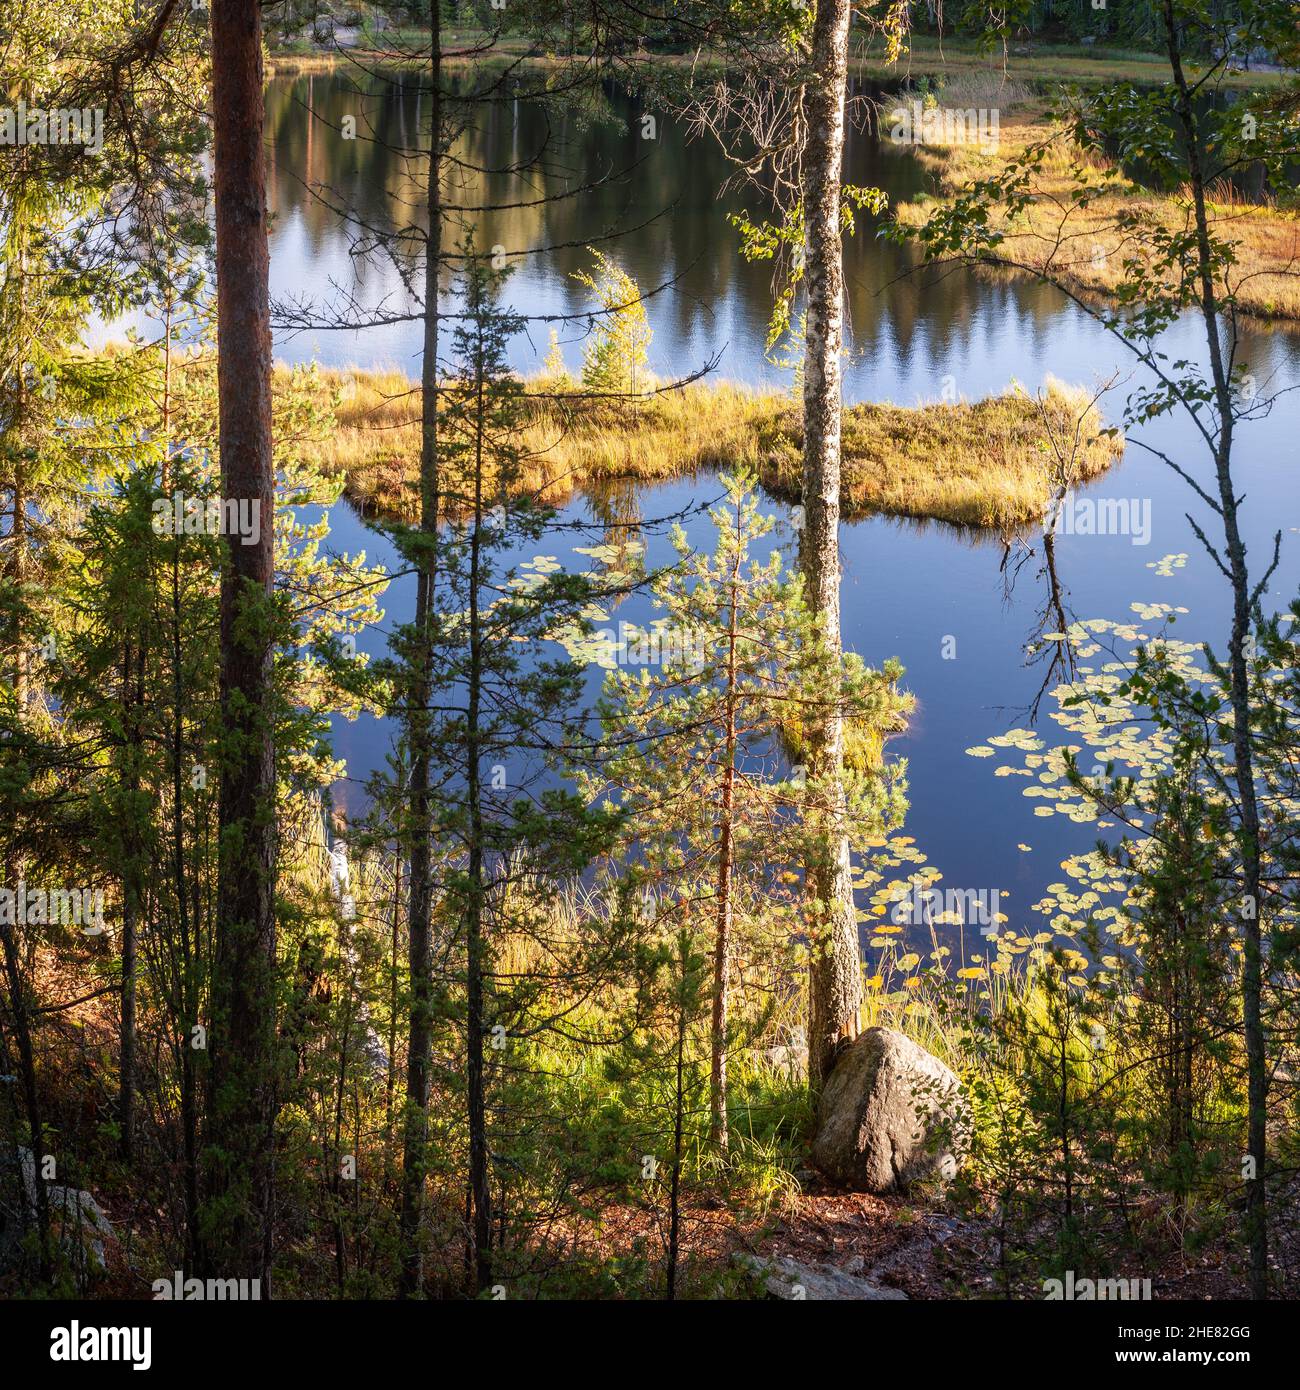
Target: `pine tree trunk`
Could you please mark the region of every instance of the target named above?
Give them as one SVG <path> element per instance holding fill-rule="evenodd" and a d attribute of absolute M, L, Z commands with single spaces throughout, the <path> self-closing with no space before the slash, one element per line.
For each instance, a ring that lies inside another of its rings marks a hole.
<path fill-rule="evenodd" d="M 12 489 L 12 522 L 10 532 L 10 551 L 9 578 L 18 600 L 13 609 L 12 635 L 14 667 L 13 685 L 16 710 L 20 719 L 26 714 L 30 664 L 24 621 L 25 607 L 23 592 L 27 577 L 27 513 L 28 501 L 26 463 L 22 451 L 16 451 Z M 16 335 L 19 357 L 28 349 L 27 337 L 33 331 L 27 320 L 27 248 L 29 231 L 28 211 L 21 200 L 13 212 L 10 241 L 13 266 L 11 273 L 17 289 Z M 22 366 L 13 376 L 13 397 L 9 428 L 15 440 L 22 439 L 27 430 L 27 378 Z"/>
<path fill-rule="evenodd" d="M 35 1197 L 41 1278 L 47 1281 L 51 1274 L 49 1208 L 45 1182 L 40 1173 L 45 1140 L 32 1033 L 32 1010 L 23 971 L 16 922 L 0 925 L 10 1010 L 17 1045 L 23 1095 L 35 1168 Z M 16 458 L 12 490 L 9 580 L 20 601 L 14 607 L 12 630 L 14 699 L 19 721 L 25 717 L 28 698 L 29 661 L 23 619 L 25 609 L 22 597 L 27 578 L 27 494 L 24 461 Z M 29 331 L 26 321 L 26 244 L 25 221 L 15 228 L 16 251 L 13 272 L 16 279 L 18 298 L 17 318 L 21 333 Z M 15 434 L 26 424 L 26 378 L 21 370 L 15 373 L 12 424 Z M 22 856 L 6 856 L 3 882 L 18 891 L 25 878 L 26 867 Z"/>
<path fill-rule="evenodd" d="M 259 1278 L 269 1292 L 273 1183 L 273 1130 L 276 1105 L 275 936 L 275 775 L 268 610 L 273 577 L 273 495 L 270 322 L 260 5 L 257 0 L 212 0 L 212 37 L 219 417 L 222 493 L 227 501 L 249 502 L 261 518 L 257 544 L 229 535 L 221 595 L 220 693 L 223 737 L 218 819 L 219 836 L 217 910 L 212 981 L 203 1261 L 212 1276 Z"/>
<path fill-rule="evenodd" d="M 399 962 L 400 916 L 402 884 L 402 860 L 399 852 L 394 855 L 394 881 L 389 958 L 389 1027 L 387 1041 L 388 1066 L 385 1081 L 385 1145 L 391 1142 L 393 1130 L 395 1090 L 397 1070 L 396 1066 L 399 1007 Z"/>
<path fill-rule="evenodd" d="M 803 99 L 807 129 L 803 174 L 805 214 L 806 352 L 804 375 L 803 523 L 801 557 L 809 603 L 821 620 L 832 653 L 840 653 L 840 572 L 838 543 L 841 461 L 842 248 L 840 218 L 850 0 L 818 0 L 812 40 L 812 74 Z M 836 709 L 809 727 L 808 775 L 828 780 L 823 853 L 809 866 L 808 891 L 813 903 L 809 1020 L 809 1082 L 816 1091 L 843 1050 L 858 1035 L 862 985 L 859 946 L 842 782 L 843 720 Z"/>
<path fill-rule="evenodd" d="M 145 649 L 142 637 L 133 653 L 128 639 L 123 660 L 123 687 L 127 733 L 125 786 L 130 796 L 126 866 L 122 884 L 123 912 L 121 947 L 121 967 L 122 973 L 119 1042 L 119 1152 L 123 1162 L 130 1165 L 134 1156 L 134 1109 L 137 975 L 137 946 L 140 920 L 143 907 L 145 874 L 144 852 L 136 822 L 142 748 L 141 720 L 145 696 Z"/>
<path fill-rule="evenodd" d="M 188 1274 L 194 1274 L 199 1266 L 200 1173 L 197 1057 L 193 1042 L 193 1030 L 198 1023 L 196 937 L 197 914 L 191 915 L 190 887 L 186 874 L 183 776 L 184 740 L 183 617 L 178 540 L 171 547 L 171 609 L 172 715 L 170 737 L 172 796 L 171 850 L 180 956 L 177 970 L 181 1068 L 180 1101 L 183 1147 L 183 1180 L 186 1240 L 185 1265 Z M 166 446 L 170 449 L 170 433 L 168 429 Z"/>
<path fill-rule="evenodd" d="M 46 1184 L 42 1171 L 42 1158 L 45 1146 L 43 1121 L 33 1048 L 29 1002 L 18 946 L 16 924 L 0 924 L 0 933 L 9 998 L 9 1005 L 18 1052 L 24 1105 L 27 1114 L 30 1143 L 34 1161 L 34 1197 L 39 1245 L 39 1267 L 42 1280 L 49 1280 L 52 1270 L 50 1255 L 50 1217 Z M 22 882 L 23 869 L 7 861 L 4 883 L 16 885 Z"/>
<path fill-rule="evenodd" d="M 421 533 L 430 549 L 420 556 L 416 597 L 417 661 L 407 717 L 411 764 L 408 844 L 410 868 L 408 935 L 410 1001 L 400 1229 L 402 1256 L 400 1291 L 405 1298 L 418 1294 L 423 1280 L 423 1255 L 419 1237 L 427 1172 L 428 1108 L 432 1052 L 431 901 L 431 859 L 432 823 L 429 779 L 432 756 L 428 708 L 432 686 L 432 623 L 434 608 L 435 560 L 432 550 L 437 534 L 439 502 L 437 391 L 438 381 L 438 282 L 441 259 L 441 46 L 439 5 L 432 6 L 430 23 L 432 111 L 427 193 L 428 237 L 426 244 L 423 360 L 422 364 Z"/>
<path fill-rule="evenodd" d="M 183 639 L 183 611 L 180 575 L 179 541 L 174 538 L 171 550 L 171 610 L 172 714 L 170 736 L 172 798 L 171 819 L 171 851 L 180 957 L 177 970 L 181 1068 L 180 1097 L 183 1149 L 183 1181 L 186 1239 L 185 1272 L 195 1274 L 200 1264 L 199 1245 L 200 1196 L 199 1111 L 197 1060 L 192 1031 L 198 1022 L 197 987 L 197 913 L 191 914 L 190 886 L 186 876 L 183 774 L 183 760 L 185 753 Z M 166 450 L 170 451 L 170 392 L 165 394 L 164 427 Z"/>
<path fill-rule="evenodd" d="M 469 622 L 470 661 L 467 682 L 467 801 L 469 809 L 468 899 L 466 929 L 467 953 L 467 1101 L 470 1159 L 470 1190 L 473 1206 L 474 1266 L 476 1288 L 481 1293 L 491 1283 L 491 1199 L 484 1064 L 485 1008 L 485 948 L 483 910 L 485 898 L 485 822 L 482 803 L 481 761 L 482 751 L 481 704 L 484 668 L 482 617 L 480 609 L 481 553 L 484 518 L 482 490 L 484 461 L 483 446 L 487 427 L 483 376 L 481 366 L 478 377 L 474 475 L 474 517 L 470 548 L 469 595 Z"/>
<path fill-rule="evenodd" d="M 669 1227 L 666 1276 L 666 1300 L 675 1300 L 679 1257 L 680 1233 L 680 1189 L 684 1141 L 685 1091 L 685 1050 L 688 1022 L 685 998 L 685 973 L 688 967 L 686 948 L 682 945 L 683 997 L 679 1002 L 675 1046 L 673 1155 L 670 1179 L 669 1208 Z"/>

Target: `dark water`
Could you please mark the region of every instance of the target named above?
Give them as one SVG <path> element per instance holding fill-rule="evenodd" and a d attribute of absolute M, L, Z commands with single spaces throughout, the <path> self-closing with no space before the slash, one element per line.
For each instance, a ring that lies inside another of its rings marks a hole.
<path fill-rule="evenodd" d="M 913 727 L 890 746 L 910 761 L 911 810 L 906 831 L 944 875 L 940 886 L 1005 890 L 1012 926 L 1036 929 L 1042 922 L 1026 912 L 1068 853 L 1088 848 L 1097 832 L 1059 817 L 1035 819 L 1020 778 L 994 778 L 996 760 L 967 757 L 965 749 L 1020 724 L 1044 676 L 1024 655 L 1045 599 L 1037 556 L 1026 564 L 1008 594 L 1001 543 L 941 526 L 876 518 L 844 526 L 843 639 L 872 665 L 897 655 L 919 703 Z M 648 303 L 651 368 L 663 378 L 686 374 L 717 356 L 717 377 L 778 385 L 788 379 L 762 355 L 770 298 L 768 269 L 744 263 L 717 190 L 727 171 L 718 153 L 660 117 L 655 141 L 640 139 L 642 111 L 633 99 L 615 93 L 604 121 L 544 117 L 523 104 L 503 103 L 467 142 L 475 161 L 502 167 L 546 142 L 551 170 L 528 183 L 535 197 L 637 165 L 627 176 L 558 203 L 483 216 L 477 244 L 521 252 L 506 297 L 523 314 L 567 314 L 589 306 L 569 272 L 590 263 L 577 244 L 631 228 L 604 248 L 647 289 L 669 284 Z M 852 334 L 845 381 L 848 399 L 918 403 L 952 390 L 975 399 L 1018 382 L 1035 391 L 1050 376 L 1090 386 L 1121 372 L 1102 409 L 1118 421 L 1125 396 L 1144 382 L 1123 346 L 1047 287 L 954 274 L 908 276 L 909 257 L 863 224 L 845 252 Z M 350 111 L 390 136 L 413 141 L 422 116 L 414 91 L 394 86 L 382 100 L 363 101 L 341 75 L 274 81 L 268 95 L 274 174 L 273 295 L 326 302 L 339 287 L 362 304 L 410 307 L 394 268 L 350 256 L 352 233 L 307 188 L 323 184 L 370 222 L 383 222 L 413 193 L 397 160 L 363 141 L 345 142 L 327 125 Z M 1134 602 L 1184 605 L 1191 611 L 1176 635 L 1221 640 L 1229 619 L 1226 587 L 1184 517 L 1195 498 L 1162 463 L 1131 441 L 1125 460 L 1087 494 L 1150 503 L 1150 536 L 1144 545 L 1131 536 L 1060 535 L 1056 555 L 1071 617 L 1131 621 Z M 1260 570 L 1275 530 L 1284 531 L 1284 557 L 1265 606 L 1283 607 L 1300 583 L 1296 473 L 1300 412 L 1296 396 L 1239 430 L 1239 479 L 1246 496 L 1245 539 Z M 418 375 L 419 325 L 413 322 L 356 332 L 281 333 L 276 352 L 288 360 L 397 366 Z M 855 131 L 849 142 L 847 177 L 900 197 L 924 188 L 924 175 L 906 152 Z M 1281 331 L 1249 335 L 1241 352 L 1261 384 L 1300 383 L 1300 340 Z M 380 722 L 337 723 L 338 746 L 353 780 L 343 799 L 356 806 L 360 780 L 383 761 L 390 735 Z M 1205 449 L 1182 419 L 1170 417 L 1139 436 L 1207 481 Z M 642 490 L 642 515 L 662 516 L 710 501 L 719 489 L 707 479 Z M 341 503 L 332 516 L 334 545 L 394 564 L 392 548 Z M 576 500 L 561 520 L 595 530 L 560 534 L 551 549 L 560 560 L 587 564 L 564 552 L 600 536 L 589 501 Z M 465 202 L 517 200 L 520 181 L 500 174 L 465 192 Z M 513 366 L 536 371 L 548 347 L 544 329 L 512 344 Z M 1163 346 L 1172 358 L 1204 355 L 1194 323 L 1172 329 Z M 399 578 L 386 595 L 389 623 L 409 615 L 414 586 Z M 632 599 L 613 617 L 637 623 L 647 618 L 647 605 Z M 648 531 L 650 564 L 670 555 L 664 536 Z M 698 545 L 711 546 L 711 527 L 699 516 L 687 526 Z M 1186 552 L 1185 566 L 1159 578 L 1155 561 Z M 1040 735 L 1058 742 L 1048 702 L 1043 706 Z M 360 644 L 381 651 L 385 632 L 376 630 Z M 570 366 L 580 362 L 581 342 L 565 345 Z"/>

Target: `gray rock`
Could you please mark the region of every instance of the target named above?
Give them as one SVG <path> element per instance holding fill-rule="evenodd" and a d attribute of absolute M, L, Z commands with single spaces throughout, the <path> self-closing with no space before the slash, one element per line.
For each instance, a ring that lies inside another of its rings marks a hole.
<path fill-rule="evenodd" d="M 105 1250 L 107 1242 L 116 1239 L 114 1230 L 102 1208 L 90 1192 L 65 1186 L 52 1186 L 49 1190 L 52 1229 L 77 1266 L 83 1261 L 89 1272 L 104 1272 L 107 1268 Z"/>
<path fill-rule="evenodd" d="M 804 1264 L 780 1256 L 765 1260 L 757 1257 L 741 1255 L 736 1260 L 761 1280 L 766 1297 L 788 1301 L 830 1300 L 835 1301 L 906 1301 L 907 1295 L 900 1290 L 882 1286 L 833 1266 Z"/>
<path fill-rule="evenodd" d="M 798 1081 L 807 1075 L 807 1043 L 797 1040 L 789 1044 L 778 1044 L 761 1049 L 758 1054 L 766 1065 L 774 1071 L 791 1080 Z"/>
<path fill-rule="evenodd" d="M 906 1192 L 913 1184 L 934 1177 L 946 1180 L 955 1176 L 967 1135 L 966 1109 L 957 1077 L 941 1062 L 898 1031 L 874 1027 L 862 1034 L 840 1059 L 822 1090 L 812 1157 L 818 1168 L 832 1179 L 853 1189 L 882 1195 Z"/>
<path fill-rule="evenodd" d="M 91 1192 L 49 1182 L 46 1186 L 46 1197 L 52 1234 L 75 1268 L 90 1273 L 106 1271 L 106 1242 L 117 1239 L 114 1230 L 102 1208 Z M 37 1211 L 36 1185 L 39 1180 L 35 1159 L 31 1149 L 19 1147 L 19 1154 L 25 1223 L 35 1223 Z"/>

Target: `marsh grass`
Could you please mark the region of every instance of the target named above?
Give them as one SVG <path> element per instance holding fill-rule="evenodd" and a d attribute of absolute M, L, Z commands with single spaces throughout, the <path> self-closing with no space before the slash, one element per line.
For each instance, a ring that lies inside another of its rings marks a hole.
<path fill-rule="evenodd" d="M 1111 295 L 1133 274 L 1124 261 L 1142 251 L 1120 217 L 1137 215 L 1145 225 L 1181 229 L 1190 217 L 1186 190 L 1164 193 L 1141 188 L 1118 176 L 1113 164 L 1093 153 L 1082 151 L 1048 113 L 1044 101 L 1031 101 L 1009 111 L 1010 101 L 1003 105 L 998 145 L 932 143 L 916 147 L 916 156 L 936 177 L 939 202 L 978 181 L 997 177 L 1032 147 L 1045 144 L 1048 150 L 1032 178 L 1033 200 L 1013 221 L 1000 208 L 991 210 L 992 225 L 1006 234 L 998 254 L 1025 267 L 1028 274 L 1051 265 L 1053 277 L 1084 293 Z M 1210 232 L 1235 246 L 1236 263 L 1230 274 L 1242 312 L 1267 320 L 1300 320 L 1300 213 L 1273 200 L 1252 204 L 1222 183 L 1211 190 Z M 897 218 L 903 226 L 920 227 L 932 213 L 937 199 L 928 196 L 897 206 Z M 1079 178 L 1094 189 L 1113 184 L 1081 206 L 1072 205 Z M 944 89 L 943 104 L 972 104 L 950 100 Z"/>
<path fill-rule="evenodd" d="M 1090 87 L 1121 81 L 1151 84 L 1168 79 L 1168 64 L 1164 54 L 1114 46 L 1029 41 L 1010 44 L 1005 54 L 999 49 L 988 50 L 977 39 L 948 34 L 942 40 L 926 35 L 912 35 L 902 65 L 887 63 L 881 42 L 866 41 L 853 49 L 850 62 L 855 75 L 870 76 L 883 81 L 897 80 L 901 75 L 954 76 L 969 74 L 1006 78 L 1040 86 L 1068 82 Z M 1283 75 L 1269 70 L 1230 73 L 1221 78 L 1225 87 L 1255 89 L 1282 81 Z M 1206 69 L 1193 61 L 1187 68 L 1192 81 Z"/>
<path fill-rule="evenodd" d="M 1102 422 L 1083 391 L 1050 381 L 1040 401 L 1018 389 L 984 400 L 903 407 L 886 403 L 851 406 L 845 411 L 842 504 L 847 517 L 883 513 L 976 528 L 1010 528 L 1041 518 L 1050 497 L 1048 431 L 1073 435 L 1077 421 L 1083 420 L 1077 482 L 1095 479 L 1119 457 L 1124 444 L 1116 437 L 1098 435 Z M 751 467 L 768 493 L 793 502 L 800 495 L 802 439 L 798 413 L 788 395 L 755 392 L 727 382 L 657 391 L 644 401 L 583 399 L 576 384 L 564 377 L 529 378 L 526 420 L 519 442 L 525 454 L 518 490 L 557 505 L 585 487 L 611 481 L 664 482 L 719 468 Z M 418 501 L 419 391 L 402 373 L 352 370 L 319 372 L 320 390 L 335 397 L 336 430 L 312 446 L 314 462 L 344 477 L 346 494 L 366 513 L 411 521 Z"/>

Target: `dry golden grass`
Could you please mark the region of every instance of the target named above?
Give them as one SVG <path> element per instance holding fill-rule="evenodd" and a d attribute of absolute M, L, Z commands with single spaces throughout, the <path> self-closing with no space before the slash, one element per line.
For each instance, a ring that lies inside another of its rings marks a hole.
<path fill-rule="evenodd" d="M 1075 482 L 1098 476 L 1121 454 L 1122 440 L 1096 435 L 1102 424 L 1084 392 L 1052 383 L 1039 402 L 1018 390 L 974 403 L 852 406 L 845 411 L 843 503 L 847 516 L 884 513 L 983 528 L 1009 528 L 1041 517 L 1050 497 L 1048 436 L 1069 440 L 1082 420 Z M 713 468 L 749 466 L 769 491 L 793 500 L 800 491 L 799 415 L 787 395 L 753 392 L 726 382 L 664 391 L 643 402 L 597 402 L 564 395 L 579 390 L 573 382 L 535 377 L 528 382 L 527 421 L 516 444 L 527 454 L 516 488 L 556 504 L 587 484 L 607 480 L 665 481 Z M 309 446 L 324 469 L 344 475 L 347 494 L 363 509 L 408 520 L 416 515 L 420 393 L 400 372 L 321 372 L 321 391 L 337 393 L 337 426 L 323 442 Z"/>
<path fill-rule="evenodd" d="M 1012 79 L 1041 85 L 1069 82 L 1085 86 L 1122 81 L 1156 83 L 1169 80 L 1168 58 L 1159 53 L 1072 44 L 1058 44 L 1035 41 L 1010 44 L 1005 54 L 999 49 L 986 52 L 975 39 L 947 37 L 941 42 L 929 36 L 912 35 L 908 51 L 898 63 L 887 63 L 881 39 L 870 39 L 852 50 L 851 63 L 856 73 L 887 81 L 923 75 L 953 77 L 968 74 Z M 1249 71 L 1220 75 L 1222 86 L 1254 90 L 1280 82 L 1284 75 L 1270 71 Z M 1191 60 L 1184 66 L 1194 82 L 1204 69 Z"/>
<path fill-rule="evenodd" d="M 992 178 L 1029 147 L 1050 141 L 1046 156 L 1032 177 L 1033 202 L 1014 222 L 995 209 L 991 225 L 1007 234 L 997 254 L 1032 271 L 1047 269 L 1073 289 L 1087 293 L 1112 294 L 1124 277 L 1126 257 L 1147 260 L 1141 240 L 1116 224 L 1120 213 L 1140 216 L 1143 226 L 1185 227 L 1191 219 L 1190 204 L 1186 194 L 1133 193 L 1127 189 L 1103 192 L 1082 208 L 1071 202 L 1078 168 L 1095 188 L 1101 186 L 1113 169 L 1105 160 L 1083 153 L 1049 117 L 1042 102 L 1030 102 L 1000 116 L 1000 143 L 987 149 L 975 143 L 918 145 L 917 157 L 936 174 L 940 195 L 956 193 L 975 180 Z M 1293 209 L 1244 203 L 1226 188 L 1216 188 L 1210 210 L 1212 234 L 1236 245 L 1237 264 L 1228 276 L 1243 312 L 1265 319 L 1300 320 L 1300 213 Z M 925 198 L 897 207 L 898 218 L 904 225 L 923 225 L 935 207 L 933 199 Z M 967 105 L 950 101 L 945 91 L 943 105 Z"/>
<path fill-rule="evenodd" d="M 1120 436 L 1098 436 L 1102 424 L 1085 391 L 1052 381 L 1039 401 L 1019 390 L 973 402 L 935 403 L 910 408 L 886 404 L 864 404 L 847 408 L 844 416 L 842 502 L 847 514 L 877 513 L 934 519 L 976 528 L 1010 528 L 1042 516 L 1050 494 L 1048 466 L 1051 438 L 1067 451 L 1078 427 L 1080 443 L 1071 480 L 1078 484 L 1099 476 L 1121 455 L 1124 445 Z M 800 436 L 796 420 L 787 418 L 761 476 L 772 490 L 792 496 L 798 491 Z"/>

